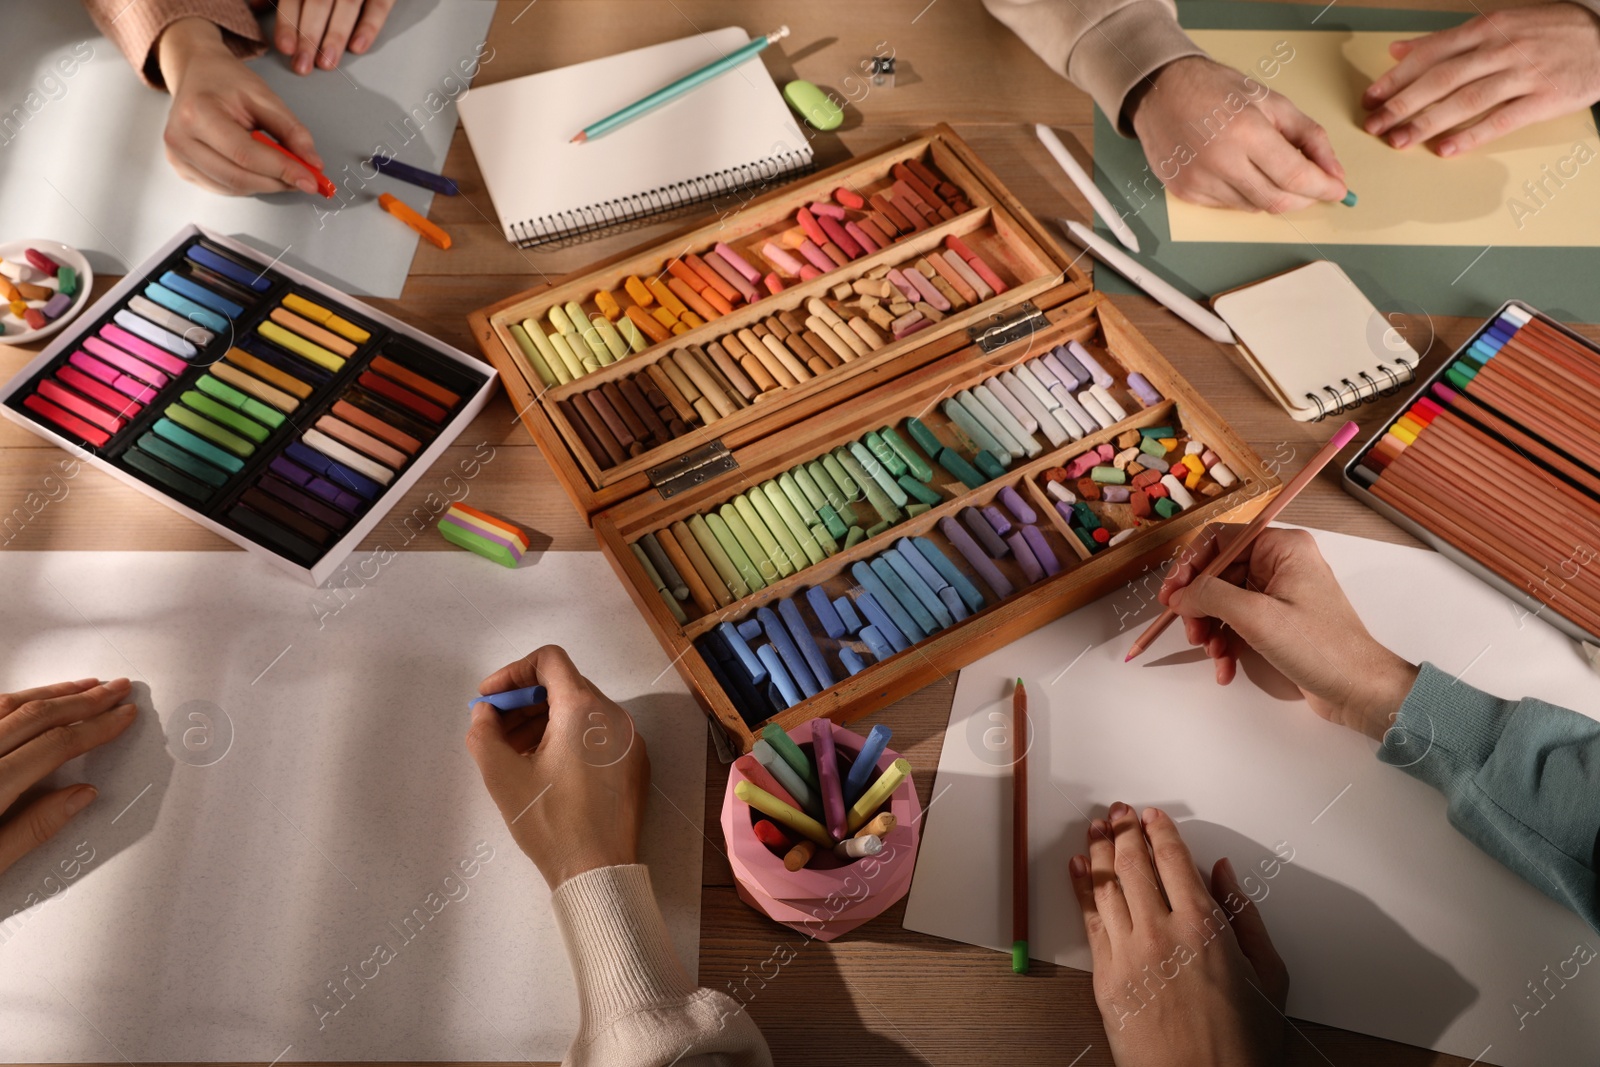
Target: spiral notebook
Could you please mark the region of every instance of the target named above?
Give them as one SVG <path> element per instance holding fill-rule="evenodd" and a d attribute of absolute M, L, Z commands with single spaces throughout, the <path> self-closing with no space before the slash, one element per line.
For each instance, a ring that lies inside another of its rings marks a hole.
<path fill-rule="evenodd" d="M 525 248 L 602 234 L 724 195 L 781 182 L 812 168 L 813 152 L 759 56 L 635 121 L 585 144 L 569 143 L 578 130 L 746 44 L 751 34 L 735 26 L 473 89 L 459 99 L 459 112 L 507 240 Z"/>
<path fill-rule="evenodd" d="M 1211 306 L 1236 334 L 1239 350 L 1271 396 L 1298 421 L 1314 421 L 1342 412 L 1389 392 L 1412 377 L 1421 358 L 1397 328 L 1371 302 L 1337 264 L 1322 260 L 1216 296 Z"/>

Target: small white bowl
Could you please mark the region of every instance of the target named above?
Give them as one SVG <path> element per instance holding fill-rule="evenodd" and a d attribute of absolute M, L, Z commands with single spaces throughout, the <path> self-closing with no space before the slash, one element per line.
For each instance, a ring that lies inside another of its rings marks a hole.
<path fill-rule="evenodd" d="M 5 331 L 0 340 L 4 344 L 25 344 L 46 338 L 56 333 L 77 316 L 88 304 L 93 282 L 93 273 L 85 257 L 74 248 L 55 240 L 36 238 L 16 240 L 0 243 L 0 259 L 28 266 L 25 251 L 30 248 L 38 250 L 61 264 L 72 267 L 78 275 L 78 291 L 66 312 L 37 331 L 29 328 L 25 320 L 12 314 L 8 304 L 0 299 L 0 322 L 4 323 Z M 33 283 L 55 289 L 58 284 L 55 278 L 36 271 L 39 276 Z M 42 307 L 43 301 L 28 301 L 29 307 Z"/>

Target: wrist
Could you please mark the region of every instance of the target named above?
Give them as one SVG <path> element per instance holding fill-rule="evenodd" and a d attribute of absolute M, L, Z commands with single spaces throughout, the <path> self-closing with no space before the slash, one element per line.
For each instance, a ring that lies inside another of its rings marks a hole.
<path fill-rule="evenodd" d="M 559 857 L 549 864 L 538 864 L 549 887 L 553 891 L 571 879 L 600 868 L 627 866 L 639 863 L 636 853 L 619 850 L 590 850 Z"/>
<path fill-rule="evenodd" d="M 1130 89 L 1123 101 L 1122 114 L 1127 128 L 1137 129 L 1141 111 L 1146 101 L 1161 88 L 1161 83 L 1173 77 L 1175 72 L 1180 75 L 1187 67 L 1213 62 L 1204 56 L 1185 56 L 1171 61 L 1150 72 Z"/>
<path fill-rule="evenodd" d="M 163 80 L 170 91 L 175 89 L 192 60 L 199 55 L 219 50 L 230 55 L 221 30 L 216 24 L 205 18 L 191 16 L 176 20 L 163 31 L 156 44 L 156 59 Z"/>
<path fill-rule="evenodd" d="M 1364 670 L 1366 683 L 1362 700 L 1347 710 L 1346 726 L 1380 741 L 1393 724 L 1404 702 L 1415 684 L 1419 671 L 1418 667 L 1379 645 L 1372 662 Z"/>

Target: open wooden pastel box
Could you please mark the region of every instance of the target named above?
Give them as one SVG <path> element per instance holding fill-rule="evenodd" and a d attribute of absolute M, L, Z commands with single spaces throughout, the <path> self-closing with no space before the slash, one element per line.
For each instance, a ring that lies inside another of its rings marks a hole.
<path fill-rule="evenodd" d="M 1086 278 L 956 135 L 945 126 L 778 189 L 736 212 L 471 314 L 472 329 L 526 423 L 671 659 L 703 705 L 747 751 L 766 720 L 788 727 L 821 714 L 844 724 L 900 698 L 1156 566 L 1211 521 L 1250 517 L 1280 489 L 1279 480 Z M 723 275 L 733 261 L 778 275 L 775 287 L 755 281 L 702 316 L 713 285 L 675 310 L 658 294 L 692 291 L 689 257 Z M 830 239 L 848 221 L 869 241 L 798 250 L 825 215 Z M 784 272 L 823 253 L 834 269 Z M 651 314 L 662 329 L 615 328 Z M 556 373 L 550 359 L 588 365 Z"/>

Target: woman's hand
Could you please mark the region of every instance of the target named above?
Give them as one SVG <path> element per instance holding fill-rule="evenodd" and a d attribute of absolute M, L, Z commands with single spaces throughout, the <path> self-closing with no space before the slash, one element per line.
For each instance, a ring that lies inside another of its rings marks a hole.
<path fill-rule="evenodd" d="M 1363 124 L 1366 131 L 1398 149 L 1439 138 L 1434 148 L 1444 158 L 1469 151 L 1527 125 L 1576 111 L 1600 101 L 1600 15 L 1575 3 L 1558 2 L 1494 11 L 1456 27 L 1390 45 L 1391 55 L 1399 62 L 1366 90 L 1361 103 L 1372 112 Z"/>
<path fill-rule="evenodd" d="M 473 705 L 466 746 L 479 766 L 485 785 L 520 847 L 536 864 L 552 889 L 574 876 L 594 868 L 635 863 L 649 782 L 649 759 L 628 712 L 604 696 L 581 674 L 561 647 L 548 645 L 498 671 L 480 684 L 480 694 L 492 694 L 535 685 L 547 687 L 548 709 L 524 709 L 502 714 L 485 701 Z"/>
<path fill-rule="evenodd" d="M 91 785 L 78 785 L 42 793 L 37 790 L 38 783 L 68 761 L 120 736 L 135 719 L 136 705 L 125 702 L 132 686 L 126 678 L 104 683 L 91 679 L 61 683 L 14 693 L 0 694 L 0 874 L 34 848 L 48 841 L 97 795 Z"/>
<path fill-rule="evenodd" d="M 273 38 L 275 46 L 281 54 L 292 57 L 291 65 L 296 74 L 307 75 L 315 65 L 327 71 L 336 68 L 346 48 L 352 53 L 363 54 L 371 47 L 394 5 L 394 0 L 277 0 Z"/>

